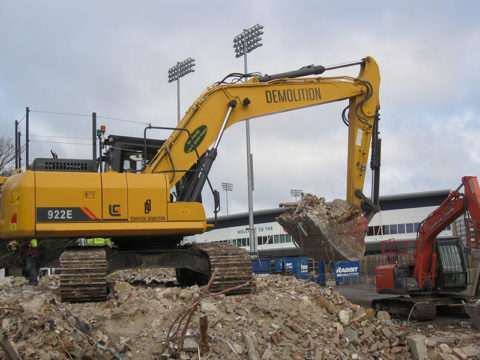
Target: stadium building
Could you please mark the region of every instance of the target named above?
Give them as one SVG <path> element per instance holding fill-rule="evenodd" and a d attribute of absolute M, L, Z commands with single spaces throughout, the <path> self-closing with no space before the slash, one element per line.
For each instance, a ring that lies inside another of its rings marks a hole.
<path fill-rule="evenodd" d="M 366 254 L 381 253 L 381 241 L 393 239 L 413 247 L 417 235 L 417 231 L 422 221 L 443 202 L 451 190 L 434 191 L 383 196 L 380 200 L 381 212 L 377 213 L 369 224 L 366 240 Z M 263 210 L 254 211 L 254 219 L 259 257 L 273 257 L 304 256 L 302 250 L 296 246 L 291 237 L 274 219 L 280 214 L 286 210 L 282 208 L 275 208 Z M 248 212 L 236 214 L 219 216 L 213 229 L 203 234 L 195 236 L 197 242 L 228 242 L 239 247 L 250 250 Z M 453 225 L 442 232 L 439 237 L 461 236 L 466 231 L 462 216 Z M 209 223 L 215 223 L 215 218 L 209 218 Z"/>

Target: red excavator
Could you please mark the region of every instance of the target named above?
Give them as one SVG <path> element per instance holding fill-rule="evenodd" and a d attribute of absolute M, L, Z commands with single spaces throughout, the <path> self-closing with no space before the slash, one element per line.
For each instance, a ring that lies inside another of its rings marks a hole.
<path fill-rule="evenodd" d="M 480 230 L 480 189 L 477 177 L 465 176 L 462 180 L 462 184 L 447 197 L 440 206 L 436 209 L 421 223 L 417 233 L 415 260 L 413 264 L 402 264 L 397 261 L 393 263 L 380 266 L 376 268 L 376 280 L 377 294 L 396 294 L 401 296 L 374 300 L 372 304 L 377 310 L 385 310 L 394 314 L 409 314 L 417 320 L 433 320 L 438 306 L 450 306 L 461 303 L 467 300 L 468 296 L 460 294 L 467 288 L 467 272 L 462 244 L 458 238 L 437 238 L 438 235 L 463 214 L 470 217 L 469 221 L 473 224 L 473 235 L 477 239 L 476 243 L 478 246 L 478 237 Z"/>

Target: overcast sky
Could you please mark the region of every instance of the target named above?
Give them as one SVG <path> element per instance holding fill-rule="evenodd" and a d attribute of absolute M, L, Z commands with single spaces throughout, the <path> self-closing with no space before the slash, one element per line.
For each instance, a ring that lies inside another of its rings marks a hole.
<path fill-rule="evenodd" d="M 21 120 L 23 135 L 25 106 L 32 109 L 30 127 L 31 140 L 30 157 L 50 157 L 50 148 L 66 159 L 91 157 L 91 113 L 96 112 L 109 134 L 143 136 L 144 123 L 160 126 L 175 126 L 177 119 L 177 86 L 167 81 L 168 68 L 189 57 L 196 58 L 195 71 L 180 80 L 182 115 L 205 88 L 232 72 L 243 72 L 243 60 L 234 58 L 232 39 L 244 29 L 259 23 L 264 26 L 263 45 L 248 55 L 248 71 L 270 74 L 292 70 L 311 64 L 331 65 L 361 59 L 369 54 L 378 62 L 382 79 L 380 95 L 382 148 L 381 195 L 456 188 L 463 175 L 480 175 L 480 20 L 480 3 L 476 1 L 288 1 L 279 0 L 208 1 L 139 1 L 0 0 L 0 112 L 1 136 L 14 136 L 14 120 Z M 291 200 L 290 189 L 300 189 L 328 199 L 345 198 L 347 129 L 341 121 L 342 102 L 257 119 L 250 121 L 255 177 L 254 209 L 266 209 Z M 211 176 L 212 185 L 220 191 L 222 182 L 233 182 L 233 192 L 229 193 L 229 213 L 247 211 L 245 126 L 242 122 L 226 131 Z M 210 196 L 204 191 L 208 216 L 212 215 Z M 69 116 L 43 113 L 38 111 L 70 113 L 88 116 Z M 110 120 L 102 117 L 132 120 L 139 123 Z M 336 74 L 355 75 L 357 71 L 347 70 Z M 226 211 L 224 191 L 222 195 L 222 215 Z M 370 193 L 369 179 L 364 192 Z"/>

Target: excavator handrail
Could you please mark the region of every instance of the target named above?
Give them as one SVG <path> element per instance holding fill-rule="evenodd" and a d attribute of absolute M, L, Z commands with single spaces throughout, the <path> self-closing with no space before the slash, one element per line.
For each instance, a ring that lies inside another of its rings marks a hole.
<path fill-rule="evenodd" d="M 172 168 L 171 170 L 165 170 L 156 172 L 159 173 L 172 173 L 172 176 L 170 182 L 172 182 L 174 178 L 176 173 L 191 173 L 196 172 L 205 175 L 201 178 L 206 182 L 207 182 L 214 199 L 214 210 L 215 218 L 217 218 L 217 215 L 220 210 L 220 203 L 218 197 L 218 192 L 214 189 L 208 176 L 208 170 L 205 170 L 204 163 L 200 162 L 201 158 L 197 150 L 197 147 L 195 143 L 191 133 L 188 129 L 184 128 L 174 127 L 176 128 L 168 127 L 164 127 L 152 126 L 150 123 L 144 130 L 144 143 L 143 166 L 142 171 L 144 171 L 146 166 L 147 148 L 147 138 L 146 134 L 148 129 L 167 130 L 174 130 L 183 131 L 187 132 L 188 136 L 193 147 L 193 151 L 197 154 L 197 162 L 201 169 L 194 169 L 192 168 L 184 170 L 180 170 L 175 168 L 174 161 L 167 147 L 166 150 L 167 154 L 171 164 Z"/>
<path fill-rule="evenodd" d="M 143 160 L 143 164 L 142 171 L 144 171 L 147 165 L 146 161 L 147 155 L 147 138 L 146 134 L 147 130 L 151 129 L 162 130 L 173 130 L 184 131 L 188 133 L 188 136 L 193 146 L 193 150 L 194 150 L 197 156 L 197 160 L 201 159 L 200 158 L 200 154 L 199 156 L 196 145 L 194 143 L 193 139 L 189 130 L 185 128 L 173 127 L 164 127 L 152 126 L 150 123 L 144 130 L 144 143 Z M 173 158 L 169 157 L 171 161 L 172 169 L 173 174 L 175 174 L 175 168 L 173 162 Z M 168 147 L 167 150 L 168 152 Z"/>

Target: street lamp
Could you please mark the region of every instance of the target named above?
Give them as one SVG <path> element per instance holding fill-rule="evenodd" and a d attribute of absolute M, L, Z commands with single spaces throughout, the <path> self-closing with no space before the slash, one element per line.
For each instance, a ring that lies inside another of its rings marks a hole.
<path fill-rule="evenodd" d="M 261 38 L 263 26 L 259 24 L 245 30 L 234 38 L 233 43 L 236 58 L 243 56 L 244 58 L 244 64 L 245 82 L 248 71 L 247 70 L 247 53 L 261 46 Z M 253 215 L 253 191 L 254 189 L 252 155 L 250 145 L 250 130 L 249 121 L 247 118 L 246 123 L 246 136 L 247 158 L 247 173 L 248 195 L 249 219 L 249 228 L 250 252 L 256 254 L 257 252 L 257 245 Z"/>
<path fill-rule="evenodd" d="M 177 121 L 179 124 L 180 120 L 180 78 L 184 76 L 189 73 L 194 72 L 193 68 L 195 65 L 195 59 L 189 58 L 181 62 L 179 62 L 168 70 L 168 82 L 177 81 Z"/>
<path fill-rule="evenodd" d="M 297 202 L 297 198 L 302 196 L 303 195 L 303 191 L 298 189 L 291 189 L 290 192 L 291 196 L 295 198 L 295 202 Z"/>
<path fill-rule="evenodd" d="M 228 191 L 233 191 L 233 184 L 231 183 L 222 183 L 222 187 L 223 189 L 226 193 L 226 205 L 227 215 L 229 214 L 228 207 Z"/>

